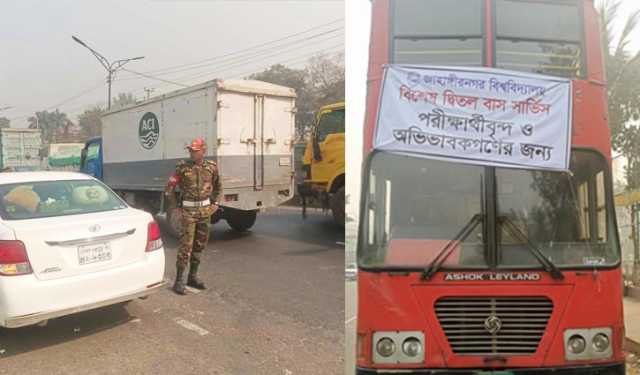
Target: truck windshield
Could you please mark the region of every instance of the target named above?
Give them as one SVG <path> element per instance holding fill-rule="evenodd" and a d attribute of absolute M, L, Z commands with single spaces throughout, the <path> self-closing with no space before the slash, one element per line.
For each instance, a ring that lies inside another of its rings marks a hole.
<path fill-rule="evenodd" d="M 317 136 L 318 142 L 323 142 L 328 135 L 332 134 L 345 133 L 345 109 L 339 109 L 337 110 L 329 111 L 321 114 L 318 122 L 317 131 Z"/>
<path fill-rule="evenodd" d="M 441 268 L 488 268 L 487 257 L 488 252 L 497 252 L 498 267 L 541 269 L 542 265 L 527 248 L 527 242 L 536 247 L 559 268 L 607 266 L 617 263 L 619 258 L 617 243 L 605 179 L 606 164 L 603 158 L 594 152 L 573 150 L 571 162 L 571 173 L 495 168 L 495 192 L 485 189 L 488 167 L 461 164 L 388 153 L 376 153 L 371 161 L 369 180 L 363 192 L 365 206 L 359 251 L 359 262 L 362 267 L 421 269 L 432 261 L 438 252 L 478 213 L 483 218 L 469 235 L 451 245 L 453 249 Z M 492 250 L 484 239 L 488 221 L 495 223 L 497 248 Z M 495 193 L 498 217 L 488 217 L 483 208 Z"/>
<path fill-rule="evenodd" d="M 94 160 L 98 158 L 100 149 L 100 144 L 96 143 L 93 143 L 89 145 L 87 152 L 86 160 L 88 161 L 90 160 Z"/>

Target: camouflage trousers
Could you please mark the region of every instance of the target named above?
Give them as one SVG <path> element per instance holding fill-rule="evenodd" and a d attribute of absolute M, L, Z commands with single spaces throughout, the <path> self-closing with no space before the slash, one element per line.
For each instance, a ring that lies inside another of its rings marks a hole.
<path fill-rule="evenodd" d="M 182 213 L 182 231 L 180 235 L 180 244 L 178 252 L 176 266 L 179 268 L 186 268 L 189 263 L 196 266 L 200 264 L 202 253 L 206 246 L 209 239 L 211 215 L 209 207 L 201 208 L 183 208 Z"/>

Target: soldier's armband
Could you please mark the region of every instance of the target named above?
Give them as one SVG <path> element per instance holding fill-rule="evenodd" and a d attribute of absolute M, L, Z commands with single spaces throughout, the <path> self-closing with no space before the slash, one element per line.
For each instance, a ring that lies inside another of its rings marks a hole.
<path fill-rule="evenodd" d="M 181 179 L 179 175 L 175 174 L 174 174 L 169 178 L 168 183 L 168 187 L 174 188 L 180 183 Z"/>

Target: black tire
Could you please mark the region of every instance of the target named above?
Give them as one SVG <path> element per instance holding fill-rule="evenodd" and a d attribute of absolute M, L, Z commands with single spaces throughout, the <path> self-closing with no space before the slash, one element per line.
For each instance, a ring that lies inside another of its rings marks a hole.
<path fill-rule="evenodd" d="M 257 218 L 257 211 L 254 210 L 250 211 L 237 210 L 233 210 L 227 213 L 226 218 L 227 222 L 232 229 L 239 232 L 246 232 L 254 225 Z"/>
<path fill-rule="evenodd" d="M 211 215 L 211 219 L 210 221 L 212 225 L 217 223 L 224 217 L 224 213 L 226 209 L 222 208 L 223 207 L 218 207 L 218 209 Z"/>
<path fill-rule="evenodd" d="M 345 188 L 346 187 L 342 186 L 332 195 L 330 203 L 331 208 L 335 223 L 344 229 L 345 223 Z"/>
<path fill-rule="evenodd" d="M 182 231 L 182 210 L 179 208 L 175 208 L 167 211 L 167 223 L 169 228 L 170 234 L 174 237 L 179 239 L 180 235 Z"/>

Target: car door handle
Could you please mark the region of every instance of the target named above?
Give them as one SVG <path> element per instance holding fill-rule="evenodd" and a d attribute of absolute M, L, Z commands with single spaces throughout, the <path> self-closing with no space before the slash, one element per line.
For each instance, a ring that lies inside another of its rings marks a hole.
<path fill-rule="evenodd" d="M 64 241 L 45 241 L 46 244 L 52 246 L 72 246 L 85 244 L 95 242 L 106 241 L 113 240 L 125 237 L 133 234 L 137 229 L 133 228 L 127 231 L 119 233 L 115 233 L 99 236 L 82 238 Z"/>

